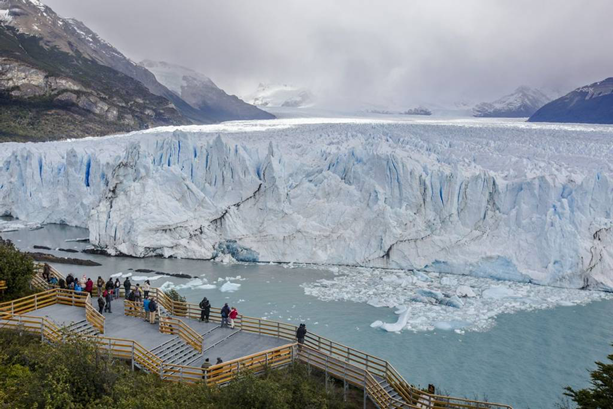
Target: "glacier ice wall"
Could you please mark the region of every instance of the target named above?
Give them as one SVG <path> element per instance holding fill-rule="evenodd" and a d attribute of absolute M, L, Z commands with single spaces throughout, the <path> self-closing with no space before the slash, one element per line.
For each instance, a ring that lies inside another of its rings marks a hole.
<path fill-rule="evenodd" d="M 220 125 L 156 129 L 113 137 L 38 144 L 6 143 L 0 155 L 0 213 L 28 221 L 43 223 L 63 223 L 90 228 L 90 242 L 107 248 L 111 253 L 144 256 L 211 258 L 221 242 L 235 241 L 240 248 L 264 261 L 288 261 L 418 269 L 579 288 L 613 289 L 613 185 L 613 127 L 540 125 L 511 122 L 411 122 L 312 119 L 230 123 Z"/>

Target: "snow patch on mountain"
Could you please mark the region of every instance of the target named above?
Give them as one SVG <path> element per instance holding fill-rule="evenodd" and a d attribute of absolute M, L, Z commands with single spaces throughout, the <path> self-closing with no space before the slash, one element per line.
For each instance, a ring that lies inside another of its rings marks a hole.
<path fill-rule="evenodd" d="M 539 90 L 523 86 L 518 88 L 511 94 L 505 96 L 493 102 L 487 102 L 476 105 L 473 109 L 473 115 L 477 117 L 529 117 L 552 99 Z"/>
<path fill-rule="evenodd" d="M 249 261 L 297 262 L 411 269 L 576 288 L 613 289 L 613 162 L 612 127 L 545 125 L 520 122 L 409 122 L 315 118 L 290 120 L 238 122 L 208 126 L 158 128 L 121 136 L 75 141 L 34 144 L 6 143 L 0 155 L 0 213 L 36 223 L 64 223 L 90 228 L 90 242 L 118 254 L 209 259 L 227 254 Z"/>
<path fill-rule="evenodd" d="M 245 98 L 247 102 L 260 107 L 269 107 L 306 108 L 314 105 L 315 99 L 311 91 L 305 88 L 284 84 L 280 85 L 274 84 L 262 84 L 261 82 L 255 92 Z"/>

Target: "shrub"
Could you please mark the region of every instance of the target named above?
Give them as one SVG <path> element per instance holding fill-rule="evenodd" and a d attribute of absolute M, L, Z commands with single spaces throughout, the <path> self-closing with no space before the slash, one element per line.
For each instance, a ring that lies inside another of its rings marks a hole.
<path fill-rule="evenodd" d="M 0 280 L 6 280 L 8 288 L 2 297 L 3 301 L 19 298 L 27 295 L 31 293 L 30 282 L 34 274 L 34 264 L 32 259 L 28 255 L 17 250 L 11 242 L 0 239 Z"/>
<path fill-rule="evenodd" d="M 169 289 L 171 290 L 164 291 L 165 295 L 174 301 L 182 302 L 186 302 L 186 298 L 182 296 L 174 289 Z"/>
<path fill-rule="evenodd" d="M 591 388 L 576 390 L 567 386 L 565 395 L 569 397 L 582 409 L 613 409 L 613 353 L 607 357 L 611 363 L 596 362 L 597 369 L 591 372 Z"/>

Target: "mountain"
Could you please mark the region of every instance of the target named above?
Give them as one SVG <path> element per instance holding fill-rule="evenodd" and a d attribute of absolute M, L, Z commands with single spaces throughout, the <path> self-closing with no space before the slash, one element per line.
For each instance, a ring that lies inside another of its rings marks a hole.
<path fill-rule="evenodd" d="M 293 119 L 262 125 L 256 121 L 238 124 L 229 122 L 214 128 L 177 127 L 137 132 L 125 136 L 38 144 L 5 144 L 0 152 L 0 214 L 13 216 L 25 222 L 69 224 L 89 228 L 90 241 L 114 254 L 208 259 L 224 249 L 242 260 L 321 263 L 424 270 L 578 288 L 613 289 L 613 202 L 610 140 L 613 130 L 560 126 L 555 129 L 512 123 L 504 127 L 479 123 L 388 122 L 348 119 Z"/>
<path fill-rule="evenodd" d="M 184 117 L 168 99 L 154 94 L 142 83 L 129 75 L 116 70 L 113 66 L 118 66 L 120 61 L 126 65 L 122 71 L 138 71 L 138 67 L 78 22 L 61 18 L 48 7 L 36 0 L 1 0 L 0 8 L 0 139 L 40 140 L 116 133 L 164 125 L 188 124 L 192 122 Z"/>
<path fill-rule="evenodd" d="M 524 86 L 520 86 L 511 94 L 507 95 L 493 102 L 480 103 L 473 108 L 473 116 L 478 117 L 503 117 L 507 118 L 524 117 L 528 117 L 552 99 L 539 90 Z"/>
<path fill-rule="evenodd" d="M 158 81 L 196 110 L 217 121 L 245 119 L 274 119 L 274 115 L 267 113 L 252 105 L 246 103 L 237 97 L 229 95 L 221 89 L 209 78 L 202 74 L 191 69 L 168 63 L 145 60 L 139 64 L 153 74 Z"/>
<path fill-rule="evenodd" d="M 613 76 L 602 81 L 591 84 L 577 89 L 545 105 L 532 115 L 529 119 L 530 122 L 555 122 L 578 123 L 590 123 L 613 124 Z"/>
<path fill-rule="evenodd" d="M 300 108 L 309 107 L 314 104 L 314 95 L 307 89 L 285 84 L 281 85 L 264 84 L 260 83 L 258 87 L 254 93 L 246 97 L 246 101 L 254 105 L 261 107 L 277 107 Z"/>

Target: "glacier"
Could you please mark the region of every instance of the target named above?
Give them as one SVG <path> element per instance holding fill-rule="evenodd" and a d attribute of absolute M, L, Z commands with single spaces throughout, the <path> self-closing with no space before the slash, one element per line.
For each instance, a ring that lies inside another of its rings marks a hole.
<path fill-rule="evenodd" d="M 404 269 L 482 277 L 571 288 L 613 290 L 613 184 L 613 126 L 537 124 L 499 120 L 392 120 L 308 118 L 264 121 L 238 121 L 214 125 L 158 128 L 115 136 L 34 144 L 4 143 L 0 156 L 0 214 L 29 223 L 60 223 L 89 228 L 91 243 L 115 254 L 211 259 L 222 253 L 245 261 L 310 263 Z"/>

